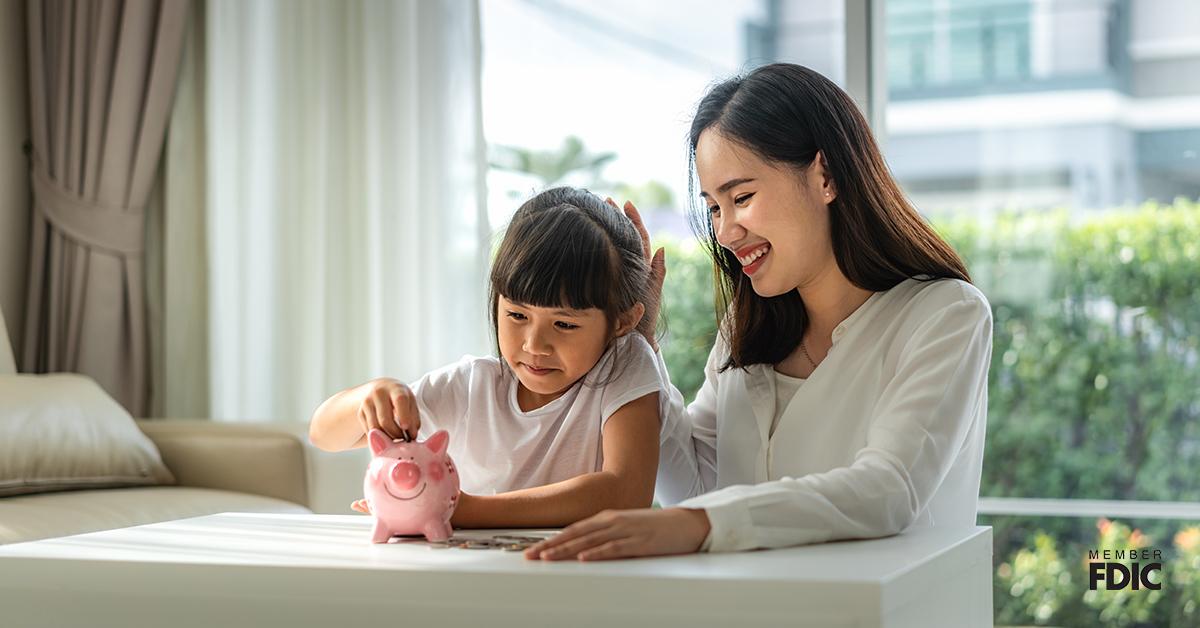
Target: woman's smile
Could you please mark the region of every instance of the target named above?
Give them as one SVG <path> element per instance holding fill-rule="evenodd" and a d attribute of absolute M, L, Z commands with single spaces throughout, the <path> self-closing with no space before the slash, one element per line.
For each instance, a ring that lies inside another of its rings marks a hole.
<path fill-rule="evenodd" d="M 764 264 L 772 246 L 766 242 L 760 244 L 744 247 L 734 253 L 742 265 L 743 272 L 747 275 L 753 275 Z"/>

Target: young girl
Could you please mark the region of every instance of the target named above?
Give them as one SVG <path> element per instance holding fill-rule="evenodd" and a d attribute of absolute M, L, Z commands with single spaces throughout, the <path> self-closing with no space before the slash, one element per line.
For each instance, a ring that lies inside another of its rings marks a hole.
<path fill-rule="evenodd" d="M 518 209 L 505 234 L 490 274 L 490 313 L 500 358 L 469 356 L 426 375 L 410 387 L 392 378 L 377 379 L 333 395 L 313 413 L 309 437 L 316 446 L 333 451 L 366 445 L 366 434 L 375 427 L 395 438 L 425 437 L 442 428 L 451 434 L 449 451 L 459 470 L 462 492 L 452 523 L 456 527 L 560 527 L 604 510 L 646 507 L 652 503 L 658 459 L 660 420 L 668 410 L 667 382 L 645 337 L 633 331 L 643 316 L 648 269 L 639 234 L 628 217 L 586 191 L 563 187 L 541 192 Z"/>

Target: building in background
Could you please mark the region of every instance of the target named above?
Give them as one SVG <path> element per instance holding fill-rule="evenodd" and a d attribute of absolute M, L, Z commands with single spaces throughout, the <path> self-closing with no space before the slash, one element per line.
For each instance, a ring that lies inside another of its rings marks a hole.
<path fill-rule="evenodd" d="M 1177 196 L 1200 197 L 1200 3 L 1188 0 L 888 0 L 886 7 L 888 105 L 884 138 L 889 165 L 919 208 L 930 215 L 972 211 L 983 217 L 1002 209 L 1066 208 L 1083 211 L 1132 205 L 1151 199 L 1168 202 Z M 747 58 L 761 62 L 771 59 L 804 63 L 840 82 L 844 74 L 843 3 L 767 0 L 764 20 L 747 24 Z"/>

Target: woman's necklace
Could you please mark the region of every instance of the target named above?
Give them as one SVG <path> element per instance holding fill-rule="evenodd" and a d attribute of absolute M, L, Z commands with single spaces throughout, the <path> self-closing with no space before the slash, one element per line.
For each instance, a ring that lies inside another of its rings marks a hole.
<path fill-rule="evenodd" d="M 803 339 L 800 344 L 800 347 L 802 354 L 812 367 L 813 371 L 817 368 L 817 364 L 815 362 L 811 357 L 808 352 L 805 345 Z"/>

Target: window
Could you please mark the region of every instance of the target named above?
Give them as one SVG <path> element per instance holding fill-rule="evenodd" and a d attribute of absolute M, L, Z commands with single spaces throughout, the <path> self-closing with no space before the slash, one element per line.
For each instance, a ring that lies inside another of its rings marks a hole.
<path fill-rule="evenodd" d="M 1191 578 L 1198 510 L 1180 502 L 1200 499 L 1200 494 L 1200 284 L 1200 28 L 1200 4 L 1162 0 L 899 0 L 886 2 L 887 109 L 886 157 L 907 193 L 966 257 L 975 280 L 992 302 L 995 322 L 987 449 L 981 493 L 984 499 L 985 522 L 995 527 L 997 622 L 1069 625 L 1197 625 L 1196 592 L 1182 585 L 1131 598 L 1104 591 L 1088 593 L 1087 571 L 1077 567 L 1098 544 L 1152 545 L 1168 556 L 1161 577 Z"/>
<path fill-rule="evenodd" d="M 745 31 L 762 21 L 764 6 L 760 0 L 706 3 L 701 10 L 686 1 L 646 2 L 627 0 L 599 3 L 576 0 L 505 0 L 482 3 L 484 128 L 491 150 L 489 213 L 494 227 L 502 227 L 521 201 L 540 188 L 560 184 L 583 186 L 595 192 L 639 200 L 656 236 L 691 238 L 682 214 L 687 195 L 686 132 L 694 106 L 712 80 L 742 71 L 747 53 Z"/>

